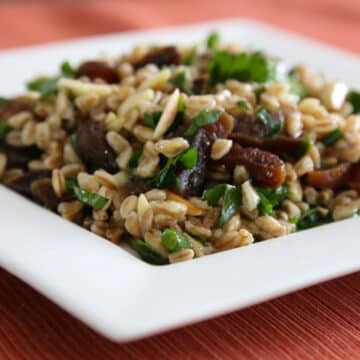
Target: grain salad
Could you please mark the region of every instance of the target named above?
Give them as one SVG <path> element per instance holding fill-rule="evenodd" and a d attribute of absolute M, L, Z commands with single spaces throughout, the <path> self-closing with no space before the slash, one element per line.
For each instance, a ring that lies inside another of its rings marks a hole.
<path fill-rule="evenodd" d="M 38 77 L 27 83 L 28 92 L 13 98 L 0 98 L 0 180 L 6 186 L 67 219 L 116 244 L 127 244 L 146 262 L 159 265 L 189 260 L 220 251 L 236 248 L 359 215 L 360 209 L 360 93 L 303 65 L 288 66 L 280 59 L 238 44 L 221 42 L 217 33 L 212 33 L 204 42 L 193 46 L 137 46 L 122 56 L 91 59 L 76 66 L 63 62 L 57 75 Z"/>

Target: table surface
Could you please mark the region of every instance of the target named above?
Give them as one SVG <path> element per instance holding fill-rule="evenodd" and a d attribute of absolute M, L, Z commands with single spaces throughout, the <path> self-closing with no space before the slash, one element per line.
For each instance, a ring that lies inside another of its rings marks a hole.
<path fill-rule="evenodd" d="M 114 344 L 98 335 L 17 279 L 0 268 L 0 359 L 169 359 L 356 359 L 360 359 L 360 272 L 282 297 L 278 299 L 212 320 L 125 345 Z M 360 2 L 356 0 L 251 0 L 221 0 L 221 6 L 216 7 L 207 0 L 157 1 L 143 0 L 131 1 L 101 0 L 84 2 L 74 6 L 71 1 L 58 1 L 51 4 L 44 2 L 6 2 L 0 4 L 0 49 L 65 39 L 82 36 L 228 17 L 244 16 L 261 20 L 320 40 L 354 52 L 360 52 Z"/>

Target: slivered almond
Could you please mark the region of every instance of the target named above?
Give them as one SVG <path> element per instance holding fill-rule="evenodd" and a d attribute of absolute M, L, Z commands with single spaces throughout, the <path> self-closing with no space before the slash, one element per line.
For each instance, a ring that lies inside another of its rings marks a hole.
<path fill-rule="evenodd" d="M 198 207 L 193 204 L 189 201 L 181 196 L 169 191 L 167 191 L 167 199 L 172 200 L 183 203 L 183 204 L 187 206 L 187 214 L 193 216 L 198 216 L 202 215 L 203 211 Z"/>

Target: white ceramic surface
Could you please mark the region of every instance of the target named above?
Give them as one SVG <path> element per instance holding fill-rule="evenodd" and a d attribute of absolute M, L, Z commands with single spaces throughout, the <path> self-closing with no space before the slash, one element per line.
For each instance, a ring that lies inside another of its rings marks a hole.
<path fill-rule="evenodd" d="M 77 226 L 70 223 L 0 186 L 0 196 L 2 203 L 0 210 L 0 265 L 26 282 L 63 308 L 102 334 L 115 341 L 127 341 L 232 311 L 332 278 L 355 271 L 360 270 L 360 222 L 358 218 L 348 220 L 246 247 L 220 253 L 188 262 L 159 267 L 146 264 L 128 252 Z M 75 62 L 93 56 L 101 51 L 107 51 L 115 54 L 128 49 L 135 43 L 172 43 L 176 42 L 187 43 L 202 40 L 210 30 L 219 29 L 223 39 L 243 42 L 283 57 L 291 63 L 306 63 L 330 75 L 360 88 L 360 76 L 356 78 L 360 64 L 359 58 L 327 46 L 251 21 L 234 19 L 224 21 L 151 31 L 131 32 L 0 52 L 0 95 L 9 95 L 21 92 L 24 82 L 35 74 L 56 72 L 61 61 L 65 59 Z"/>

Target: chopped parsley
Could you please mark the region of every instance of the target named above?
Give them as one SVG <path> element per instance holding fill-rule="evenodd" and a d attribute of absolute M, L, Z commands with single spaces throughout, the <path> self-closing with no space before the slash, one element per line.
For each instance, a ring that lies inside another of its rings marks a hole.
<path fill-rule="evenodd" d="M 256 112 L 256 117 L 266 126 L 267 130 L 267 137 L 271 137 L 270 138 L 275 136 L 282 130 L 284 122 L 284 119 L 282 115 L 280 116 L 278 121 L 275 120 L 273 116 L 268 110 L 263 107 L 260 107 Z"/>
<path fill-rule="evenodd" d="M 234 79 L 245 82 L 257 82 L 262 83 L 276 78 L 276 62 L 267 58 L 260 52 L 244 53 L 233 54 L 226 51 L 219 51 L 215 53 L 213 58 L 210 62 L 208 67 L 210 78 L 210 82 L 214 85 L 218 83 L 224 82 L 229 79 Z"/>
<path fill-rule="evenodd" d="M 185 73 L 184 71 L 176 74 L 174 77 L 169 80 L 171 84 L 172 84 L 188 95 L 192 95 L 194 93 L 193 92 L 186 77 Z"/>
<path fill-rule="evenodd" d="M 324 215 L 320 208 L 318 207 L 314 207 L 306 211 L 298 218 L 292 219 L 292 222 L 296 224 L 297 230 L 299 231 L 315 227 L 326 224 L 332 221 L 331 216 L 330 214 Z"/>
<path fill-rule="evenodd" d="M 219 201 L 221 197 L 223 197 L 223 201 L 221 213 L 218 224 L 218 227 L 223 227 L 236 212 L 240 207 L 242 203 L 241 189 L 235 186 L 227 184 L 219 184 L 207 190 L 205 190 L 202 196 L 202 199 L 207 201 L 209 205 L 213 207 L 217 206 Z"/>
<path fill-rule="evenodd" d="M 139 239 L 131 239 L 130 243 L 132 247 L 139 255 L 143 260 L 151 264 L 158 265 L 163 265 L 168 263 L 168 261 L 166 257 L 165 257 L 159 252 L 154 248 L 144 241 Z"/>
<path fill-rule="evenodd" d="M 168 252 L 172 253 L 183 249 L 187 249 L 192 247 L 189 239 L 187 235 L 185 234 L 172 229 L 165 229 L 162 233 L 161 237 L 161 241 L 164 247 Z"/>
<path fill-rule="evenodd" d="M 196 149 L 192 148 L 190 148 L 184 152 L 179 158 L 179 160 L 186 169 L 191 169 L 196 165 L 198 157 L 198 153 Z"/>
<path fill-rule="evenodd" d="M 312 141 L 309 137 L 305 137 L 299 145 L 297 149 L 293 154 L 293 156 L 297 159 L 301 158 L 309 152 L 312 146 Z"/>
<path fill-rule="evenodd" d="M 27 83 L 27 89 L 33 91 L 39 92 L 43 97 L 47 97 L 56 95 L 58 91 L 57 82 L 62 77 L 66 77 L 71 78 L 75 76 L 75 71 L 66 60 L 61 66 L 60 70 L 60 75 L 52 77 L 41 77 L 32 81 Z"/>
<path fill-rule="evenodd" d="M 145 112 L 143 116 L 143 122 L 145 126 L 150 128 L 155 129 L 162 115 L 162 111 L 156 111 L 152 113 Z"/>
<path fill-rule="evenodd" d="M 308 94 L 308 90 L 294 77 L 290 75 L 286 78 L 286 82 L 289 84 L 290 88 L 290 93 L 298 96 L 301 98 L 303 98 L 307 96 Z"/>
<path fill-rule="evenodd" d="M 141 157 L 143 153 L 143 148 L 140 149 L 136 150 L 135 150 L 128 163 L 128 167 L 131 169 L 133 169 L 137 167 L 139 163 Z"/>
<path fill-rule="evenodd" d="M 323 138 L 322 137 L 321 141 L 325 146 L 329 146 L 333 145 L 340 139 L 344 136 L 343 132 L 338 128 L 336 129 Z"/>
<path fill-rule="evenodd" d="M 210 33 L 206 40 L 206 43 L 207 49 L 212 50 L 214 50 L 216 48 L 220 41 L 220 37 L 218 33 L 217 32 L 214 32 Z"/>
<path fill-rule="evenodd" d="M 188 55 L 184 58 L 184 65 L 190 66 L 191 65 L 194 63 L 197 55 L 197 51 L 195 47 L 193 48 L 192 48 Z"/>
<path fill-rule="evenodd" d="M 276 189 L 257 188 L 256 190 L 260 198 L 260 201 L 258 205 L 258 208 L 260 215 L 267 215 L 274 216 L 274 210 L 284 199 L 288 197 L 289 193 L 287 185 L 284 185 Z"/>
<path fill-rule="evenodd" d="M 360 92 L 354 91 L 354 90 L 350 92 L 349 96 L 349 100 L 352 105 L 353 109 L 353 113 L 360 113 Z"/>
<path fill-rule="evenodd" d="M 247 110 L 251 110 L 249 109 L 251 108 L 249 103 L 245 100 L 239 100 L 236 104 L 241 108 L 247 111 Z"/>
<path fill-rule="evenodd" d="M 202 110 L 192 121 L 190 125 L 184 134 L 187 137 L 193 136 L 198 130 L 200 128 L 209 124 L 215 123 L 219 118 L 221 113 L 221 111 L 217 110 Z"/>

